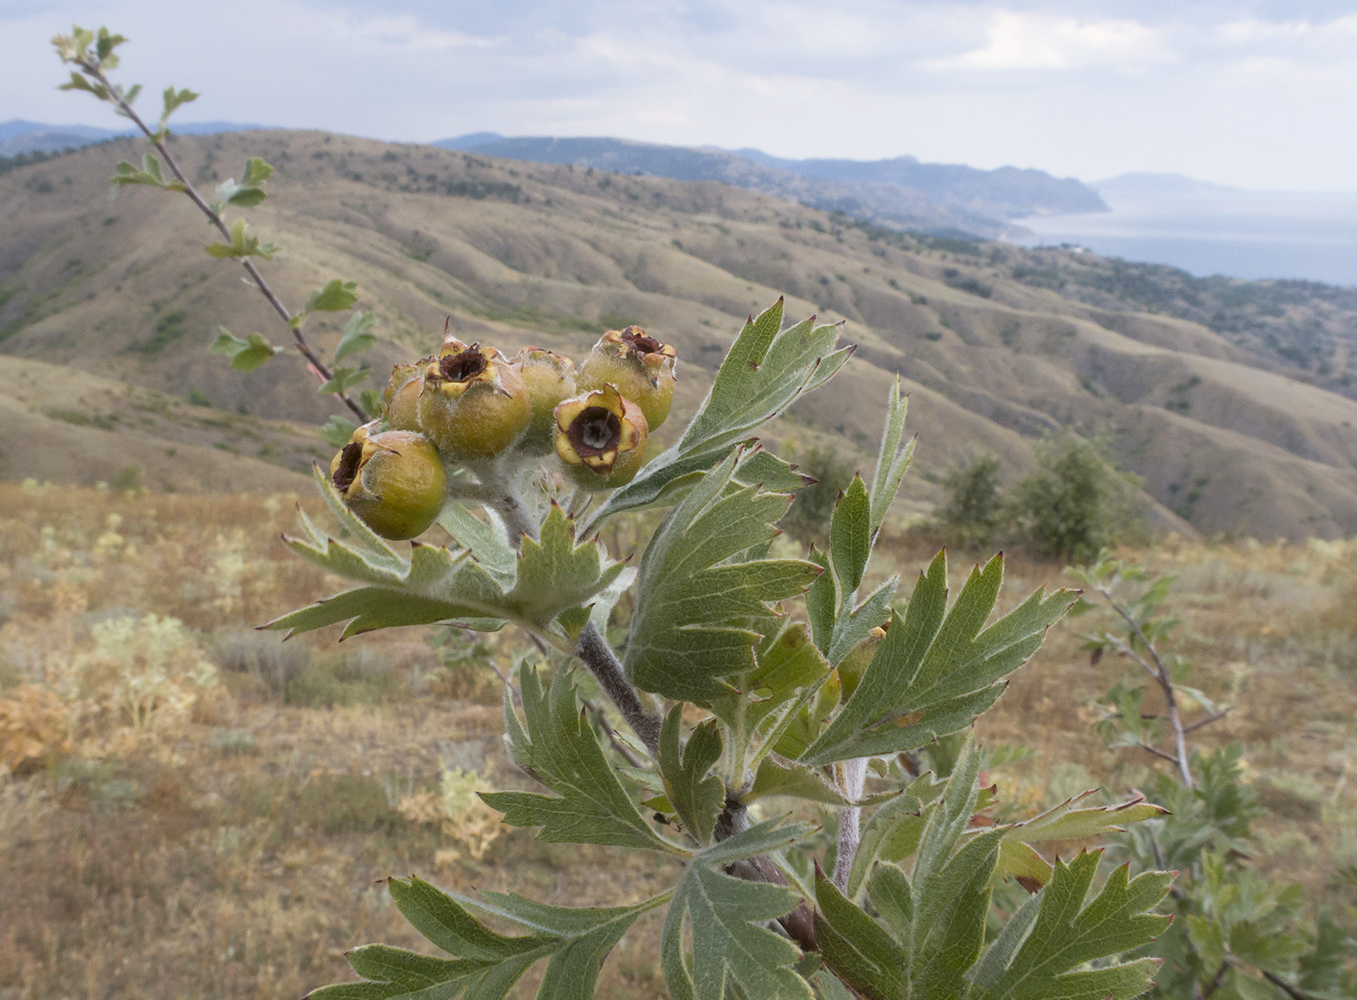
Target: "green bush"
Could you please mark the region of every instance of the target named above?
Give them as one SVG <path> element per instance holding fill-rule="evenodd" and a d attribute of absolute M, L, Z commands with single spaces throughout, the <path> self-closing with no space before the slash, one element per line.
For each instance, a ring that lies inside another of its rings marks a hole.
<path fill-rule="evenodd" d="M 1106 443 L 1102 439 L 1084 440 L 1065 429 L 1037 447 L 1038 470 L 1017 484 L 1010 509 L 1021 536 L 1040 554 L 1068 560 L 1093 559 L 1102 548 L 1141 534 L 1144 527 L 1137 508 L 1132 485 L 1115 468 L 1106 454 Z"/>
<path fill-rule="evenodd" d="M 947 495 L 945 502 L 935 510 L 934 517 L 949 543 L 966 548 L 991 546 L 1001 534 L 1007 519 L 1006 504 L 1000 488 L 1000 460 L 994 455 L 984 455 L 964 464 L 953 466 L 942 483 Z"/>
<path fill-rule="evenodd" d="M 830 447 L 815 447 L 806 451 L 798 462 L 798 471 L 817 480 L 812 484 L 798 490 L 791 507 L 780 523 L 781 527 L 803 544 L 818 542 L 826 535 L 837 499 L 848 486 L 854 474 L 853 464 L 843 458 L 840 451 Z"/>

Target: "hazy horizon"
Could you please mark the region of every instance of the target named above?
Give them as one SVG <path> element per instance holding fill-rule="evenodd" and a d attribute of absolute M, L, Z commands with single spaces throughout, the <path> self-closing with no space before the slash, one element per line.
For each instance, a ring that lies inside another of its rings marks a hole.
<path fill-rule="evenodd" d="M 1357 135 L 1344 124 L 1357 119 L 1357 16 L 1343 2 L 1226 1 L 1187 8 L 1166 3 L 1002 2 L 891 4 L 881 0 L 853 0 L 830 11 L 798 0 L 670 5 L 602 0 L 565 9 L 533 0 L 448 9 L 429 0 L 334 5 L 288 0 L 176 5 L 154 0 L 55 5 L 36 0 L 0 0 L 0 26 L 9 44 L 0 76 L 0 117 L 110 127 L 93 101 L 54 89 L 64 77 L 47 41 L 74 21 L 91 28 L 103 24 L 128 36 L 123 80 L 145 84 L 148 104 L 169 84 L 202 91 L 191 117 L 315 128 L 388 140 L 425 142 L 486 129 L 509 135 L 610 136 L 684 146 L 753 147 L 783 158 L 881 159 L 900 155 L 990 169 L 1011 164 L 1089 180 L 1139 172 L 1179 174 L 1252 190 L 1348 192 L 1357 188 Z"/>

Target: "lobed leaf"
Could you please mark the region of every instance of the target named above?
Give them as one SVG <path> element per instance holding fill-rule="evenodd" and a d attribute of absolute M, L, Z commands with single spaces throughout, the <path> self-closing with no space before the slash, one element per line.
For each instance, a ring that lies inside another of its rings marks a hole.
<path fill-rule="evenodd" d="M 719 728 L 713 720 L 695 727 L 684 746 L 680 746 L 683 705 L 674 706 L 665 718 L 660 737 L 659 764 L 666 795 L 684 828 L 700 845 L 709 842 L 717 817 L 725 803 L 726 791 L 720 778 L 709 773 L 722 754 L 722 741 Z"/>
<path fill-rule="evenodd" d="M 721 1000 L 740 995 L 761 1000 L 812 1000 L 810 988 L 792 967 L 802 956 L 796 945 L 762 925 L 791 911 L 800 901 L 793 891 L 779 886 L 740 880 L 712 870 L 705 852 L 692 858 L 676 890 L 663 927 L 661 942 L 661 964 L 671 996 L 677 1000 Z M 684 952 L 683 934 L 685 921 L 691 926 L 691 958 Z"/>
<path fill-rule="evenodd" d="M 399 910 L 422 935 L 452 958 L 444 959 L 382 945 L 367 945 L 348 954 L 351 966 L 366 982 L 327 986 L 309 995 L 324 1000 L 392 1000 L 396 998 L 502 1000 L 533 964 L 544 958 L 549 960 L 535 995 L 543 1000 L 591 1000 L 605 956 L 640 915 L 664 901 L 663 895 L 626 907 L 596 908 L 562 908 L 537 903 L 512 894 L 484 893 L 484 901 L 446 893 L 414 876 L 387 880 L 391 895 Z M 517 936 L 495 932 L 471 913 L 472 906 L 528 932 Z"/>
<path fill-rule="evenodd" d="M 537 838 L 550 842 L 589 843 L 648 849 L 686 856 L 686 851 L 657 834 L 641 814 L 604 755 L 592 728 L 582 722 L 574 691 L 564 671 L 558 672 L 549 689 L 544 691 L 535 670 L 527 670 L 520 677 L 523 719 L 520 723 L 507 690 L 505 697 L 506 742 L 515 761 L 555 794 L 549 795 L 519 791 L 481 793 L 482 800 L 501 813 L 509 825 L 541 827 Z"/>
<path fill-rule="evenodd" d="M 746 562 L 725 561 L 775 536 L 774 523 L 789 503 L 787 495 L 764 493 L 752 485 L 727 492 L 739 455 L 734 453 L 697 483 L 669 514 L 648 545 L 640 566 L 638 603 L 632 621 L 624 665 L 631 680 L 644 690 L 681 700 L 707 700 L 732 690 L 726 679 L 755 667 L 753 649 L 763 636 L 778 630 L 778 616 L 771 603 L 801 593 L 819 572 L 818 566 L 798 560 L 763 559 Z"/>
<path fill-rule="evenodd" d="M 224 355 L 230 358 L 230 365 L 233 369 L 248 372 L 257 368 L 281 350 L 269 342 L 260 333 L 251 333 L 246 340 L 235 337 L 223 326 L 219 326 L 219 335 L 210 348 L 211 353 Z"/>
<path fill-rule="evenodd" d="M 946 553 L 939 553 L 917 584 L 903 619 L 894 613 L 886 635 L 852 697 L 800 760 L 813 766 L 849 758 L 886 755 L 919 747 L 938 737 L 961 730 L 993 704 L 1002 693 L 1002 679 L 1018 667 L 1038 648 L 1047 628 L 1064 614 L 1075 596 L 1063 589 L 1048 596 L 1040 588 L 1026 602 L 982 631 L 995 602 L 1002 577 L 1002 556 L 974 569 L 950 610 L 946 609 Z"/>
<path fill-rule="evenodd" d="M 1131 879 L 1126 864 L 1114 869 L 1100 893 L 1085 905 L 1098 866 L 1099 852 L 1081 854 L 1067 865 L 1057 861 L 1050 883 L 1014 916 L 973 972 L 970 997 L 983 1000 L 1128 1000 L 1149 990 L 1159 960 L 1141 959 L 1086 968 L 1087 963 L 1114 957 L 1146 945 L 1168 926 L 1172 918 L 1147 912 L 1167 895 L 1172 876 L 1163 872 L 1145 872 Z"/>
<path fill-rule="evenodd" d="M 337 363 L 344 358 L 368 349 L 375 345 L 378 339 L 370 330 L 376 325 L 376 316 L 356 310 L 348 321 L 334 354 L 334 362 Z"/>

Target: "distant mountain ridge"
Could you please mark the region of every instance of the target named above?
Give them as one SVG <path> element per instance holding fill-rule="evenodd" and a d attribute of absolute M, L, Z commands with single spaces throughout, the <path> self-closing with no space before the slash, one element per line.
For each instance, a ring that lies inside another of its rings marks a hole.
<path fill-rule="evenodd" d="M 0 122 L 0 157 L 10 157 L 38 152 L 47 154 L 60 152 L 67 149 L 75 149 L 116 138 L 133 135 L 133 130 L 118 130 L 82 125 L 54 125 L 18 119 Z M 237 123 L 221 121 L 177 123 L 173 128 L 176 133 L 184 135 L 198 135 L 245 131 L 267 130 L 275 127 L 252 123 Z"/>
<path fill-rule="evenodd" d="M 1145 195 L 1192 194 L 1236 192 L 1238 188 L 1206 181 L 1180 174 L 1166 173 L 1132 172 L 1093 183 L 1089 186 L 1101 195 Z"/>
<path fill-rule="evenodd" d="M 794 160 L 775 157 L 755 149 L 725 150 L 713 147 L 682 147 L 602 137 L 507 137 L 491 132 L 479 132 L 434 142 L 439 147 L 509 159 L 607 170 L 615 173 L 651 175 L 679 180 L 713 180 L 797 201 L 828 211 L 837 211 L 891 227 L 938 232 L 950 230 L 992 238 L 1012 229 L 1010 220 L 1024 216 L 1109 210 L 1098 193 L 1074 178 L 1059 179 L 1039 170 L 1005 167 L 990 171 L 959 165 L 929 164 L 910 156 L 874 161 L 835 159 Z"/>
<path fill-rule="evenodd" d="M 838 159 L 785 159 L 750 148 L 731 151 L 714 147 L 683 147 L 604 137 L 510 137 L 484 131 L 430 143 L 438 147 L 496 157 L 685 180 L 715 180 L 898 229 L 990 238 L 1027 231 L 1011 222 L 1022 217 L 1108 211 L 1098 192 L 1074 178 L 1057 178 L 1041 170 L 1006 167 L 987 171 L 963 165 L 922 163 L 912 155 L 874 161 Z M 133 134 L 129 131 L 78 125 L 57 125 L 14 119 L 0 124 L 0 158 L 36 153 L 53 154 Z M 215 121 L 177 124 L 175 131 L 183 136 L 270 129 L 260 124 Z"/>

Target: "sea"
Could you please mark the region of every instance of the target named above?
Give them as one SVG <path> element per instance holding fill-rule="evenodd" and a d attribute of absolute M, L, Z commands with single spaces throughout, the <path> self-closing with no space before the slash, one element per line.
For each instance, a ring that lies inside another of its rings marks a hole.
<path fill-rule="evenodd" d="M 1157 183 L 1127 178 L 1094 185 L 1110 208 L 1110 212 L 1038 216 L 1013 220 L 1031 232 L 1005 237 L 1022 246 L 1077 244 L 1104 256 L 1173 265 L 1199 277 L 1218 274 L 1247 279 L 1288 278 L 1357 287 L 1357 193 L 1315 193 L 1265 192 L 1223 188 L 1182 178 L 1176 183 Z"/>

